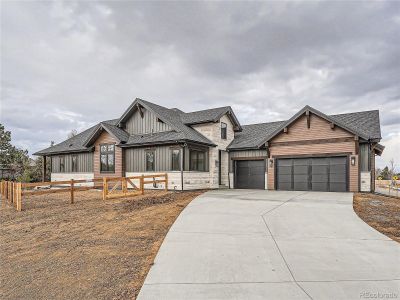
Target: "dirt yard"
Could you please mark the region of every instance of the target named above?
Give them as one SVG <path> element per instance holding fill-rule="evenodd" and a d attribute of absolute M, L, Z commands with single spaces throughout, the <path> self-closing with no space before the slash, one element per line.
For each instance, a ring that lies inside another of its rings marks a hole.
<path fill-rule="evenodd" d="M 69 193 L 35 196 L 23 201 L 24 211 L 18 213 L 9 206 L 0 208 L 0 299 L 135 299 L 158 250 L 169 228 L 186 205 L 204 191 L 184 192 L 154 192 L 146 191 L 146 195 L 130 198 L 101 201 L 101 191 L 93 190 L 75 193 L 75 204 L 69 204 Z"/>
<path fill-rule="evenodd" d="M 354 195 L 353 207 L 359 217 L 372 227 L 394 240 L 400 242 L 400 199 L 397 199 L 389 197 L 365 193 L 358 193 Z"/>

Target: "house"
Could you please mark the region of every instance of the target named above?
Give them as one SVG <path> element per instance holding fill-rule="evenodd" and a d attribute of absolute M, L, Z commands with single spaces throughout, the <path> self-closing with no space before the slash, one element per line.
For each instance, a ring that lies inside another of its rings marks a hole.
<path fill-rule="evenodd" d="M 51 180 L 88 179 L 103 177 L 118 177 L 167 172 L 169 179 L 168 188 L 180 190 L 198 189 L 235 188 L 282 190 L 346 191 L 373 191 L 374 185 L 375 155 L 381 155 L 384 147 L 378 143 L 381 139 L 379 116 L 379 111 L 375 110 L 334 115 L 327 115 L 307 105 L 288 120 L 242 126 L 230 106 L 186 113 L 176 108 L 169 109 L 141 99 L 136 99 L 118 119 L 104 121 L 60 143 L 36 153 L 51 161 Z M 160 185 L 155 187 L 164 188 Z"/>

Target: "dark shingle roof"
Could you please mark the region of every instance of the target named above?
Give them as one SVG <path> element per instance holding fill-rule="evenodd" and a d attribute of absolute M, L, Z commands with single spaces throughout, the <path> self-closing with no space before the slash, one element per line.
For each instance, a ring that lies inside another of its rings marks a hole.
<path fill-rule="evenodd" d="M 337 124 L 354 132 L 366 139 L 376 139 L 380 141 L 381 137 L 379 115 L 379 110 L 374 110 L 372 111 L 367 111 L 334 115 L 324 116 L 336 122 Z M 235 149 L 258 148 L 259 147 L 268 140 L 277 132 L 287 125 L 289 120 L 276 122 L 247 125 L 243 125 L 243 132 L 235 134 L 235 138 L 229 146 L 228 148 L 232 150 Z M 312 108 L 306 106 L 305 108 L 312 109 Z"/>
<path fill-rule="evenodd" d="M 228 112 L 231 108 L 229 106 L 227 107 L 222 107 L 204 110 L 186 113 L 181 114 L 181 119 L 183 123 L 188 124 L 195 124 L 208 122 L 212 122 L 217 120 L 224 114 Z"/>

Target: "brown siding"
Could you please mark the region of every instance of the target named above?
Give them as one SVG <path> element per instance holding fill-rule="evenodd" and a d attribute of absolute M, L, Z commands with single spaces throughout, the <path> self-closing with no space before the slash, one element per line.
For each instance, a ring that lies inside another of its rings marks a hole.
<path fill-rule="evenodd" d="M 123 151 L 120 147 L 116 146 L 115 149 L 115 173 L 100 173 L 100 144 L 116 144 L 116 140 L 111 136 L 107 132 L 103 131 L 98 138 L 94 144 L 95 148 L 94 155 L 94 178 L 107 177 L 119 177 L 123 176 Z"/>
<path fill-rule="evenodd" d="M 359 190 L 359 168 L 358 155 L 355 155 L 356 153 L 355 141 L 342 141 L 338 142 L 333 140 L 331 142 L 310 144 L 288 145 L 275 145 L 272 143 L 281 142 L 285 142 L 311 140 L 318 140 L 355 137 L 352 134 L 336 126 L 332 130 L 329 122 L 315 115 L 311 114 L 310 119 L 310 128 L 307 127 L 307 121 L 306 116 L 300 118 L 288 127 L 288 133 L 281 133 L 271 141 L 270 152 L 270 157 L 275 159 L 281 156 L 316 155 L 345 153 L 356 157 L 356 166 L 351 166 L 349 159 L 349 190 L 354 192 Z M 274 173 L 275 161 L 274 164 L 271 168 L 268 163 L 268 189 L 274 189 L 275 181 Z"/>

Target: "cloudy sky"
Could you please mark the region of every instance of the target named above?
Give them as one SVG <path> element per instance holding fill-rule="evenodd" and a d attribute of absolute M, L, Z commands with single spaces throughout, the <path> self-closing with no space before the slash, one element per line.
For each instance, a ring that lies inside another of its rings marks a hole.
<path fill-rule="evenodd" d="M 1 121 L 12 134 L 14 143 L 32 153 L 48 146 L 51 140 L 58 142 L 64 140 L 72 129 L 82 130 L 100 121 L 119 117 L 136 96 L 169 107 L 178 107 L 185 111 L 190 111 L 228 105 L 232 106 L 242 124 L 273 121 L 286 119 L 307 104 L 328 114 L 375 109 L 380 109 L 383 143 L 386 147 L 383 157 L 378 159 L 378 165 L 383 167 L 391 157 L 400 163 L 400 2 L 290 2 L 286 3 L 242 2 L 120 2 L 11 2 L 1 1 Z"/>

